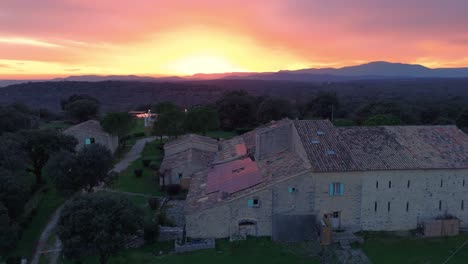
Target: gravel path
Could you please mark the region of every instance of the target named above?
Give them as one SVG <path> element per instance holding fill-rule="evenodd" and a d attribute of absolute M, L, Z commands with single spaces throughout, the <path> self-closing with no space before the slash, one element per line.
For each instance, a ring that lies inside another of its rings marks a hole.
<path fill-rule="evenodd" d="M 41 235 L 36 248 L 32 259 L 31 264 L 38 264 L 42 251 L 49 250 L 45 247 L 47 247 L 47 242 L 50 236 L 53 235 L 54 230 L 59 218 L 63 205 L 57 208 Z M 158 137 L 149 137 L 147 138 L 141 139 L 136 142 L 131 149 L 119 163 L 115 164 L 113 171 L 119 173 L 123 171 L 133 162 L 139 158 L 146 144 L 153 141 Z M 59 251 L 50 252 L 50 263 L 55 264 L 60 254 L 60 250 Z M 54 248 L 57 249 L 61 249 L 62 244 L 58 237 Z M 144 194 L 139 196 L 145 196 Z"/>
<path fill-rule="evenodd" d="M 145 144 L 154 141 L 158 137 L 151 137 L 147 138 L 141 139 L 137 141 L 136 142 L 131 149 L 120 162 L 114 165 L 113 171 L 119 173 L 123 171 L 133 162 L 139 158 L 145 146 Z"/>
<path fill-rule="evenodd" d="M 62 208 L 63 210 L 63 205 L 56 209 L 56 210 L 42 233 L 40 237 L 36 248 L 32 259 L 31 264 L 38 264 L 41 254 L 42 251 L 47 250 L 47 242 L 50 235 L 54 235 L 53 233 L 56 225 L 58 221 Z"/>

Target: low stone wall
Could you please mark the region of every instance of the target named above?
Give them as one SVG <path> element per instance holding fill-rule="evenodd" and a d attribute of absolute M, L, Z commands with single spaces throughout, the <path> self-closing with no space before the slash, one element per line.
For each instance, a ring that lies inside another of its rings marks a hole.
<path fill-rule="evenodd" d="M 183 236 L 183 229 L 180 227 L 174 227 L 160 226 L 160 234 L 158 240 L 159 241 L 160 241 L 181 240 Z"/>
<path fill-rule="evenodd" d="M 176 240 L 174 248 L 176 253 L 180 253 L 193 251 L 205 249 L 211 249 L 215 248 L 215 239 L 202 239 L 204 240 L 199 240 L 180 245 L 179 245 Z"/>

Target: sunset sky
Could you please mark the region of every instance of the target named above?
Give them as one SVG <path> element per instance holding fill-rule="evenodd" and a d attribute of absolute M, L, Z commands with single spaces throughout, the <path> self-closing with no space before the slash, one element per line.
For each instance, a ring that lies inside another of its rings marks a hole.
<path fill-rule="evenodd" d="M 196 0 L 190 1 L 164 0 L 0 0 L 0 79 L 48 78 L 61 76 L 90 74 L 186 75 L 197 73 L 233 72 L 240 71 L 275 71 L 283 69 L 338 67 L 379 60 L 420 64 L 430 67 L 453 67 L 468 66 L 468 0 L 295 0 Z"/>

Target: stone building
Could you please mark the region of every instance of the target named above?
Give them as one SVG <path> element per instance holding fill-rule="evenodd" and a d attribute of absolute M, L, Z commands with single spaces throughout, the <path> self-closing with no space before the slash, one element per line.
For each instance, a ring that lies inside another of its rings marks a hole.
<path fill-rule="evenodd" d="M 70 135 L 75 137 L 78 141 L 76 148 L 77 151 L 83 147 L 83 146 L 97 143 L 106 146 L 113 154 L 119 145 L 118 137 L 110 134 L 104 131 L 100 125 L 99 121 L 93 120 L 89 120 L 71 127 L 63 131 L 64 134 Z"/>
<path fill-rule="evenodd" d="M 377 231 L 410 230 L 427 221 L 439 216 L 449 214 L 459 219 L 462 227 L 468 228 L 468 211 L 464 207 L 468 199 L 468 136 L 454 126 L 395 126 L 339 128 L 325 120 L 293 120 L 284 119 L 260 128 L 241 136 L 219 142 L 219 149 L 211 166 L 193 175 L 185 207 L 187 236 L 194 238 L 217 238 L 249 235 L 268 236 L 281 240 L 300 240 L 314 237 L 316 233 L 315 226 L 324 216 L 328 217 L 334 228 L 350 231 L 370 230 Z"/>
<path fill-rule="evenodd" d="M 218 148 L 218 141 L 214 139 L 193 134 L 190 134 L 169 142 L 164 145 L 164 151 L 165 155 L 160 167 L 160 185 L 177 184 L 181 184 L 184 189 L 187 189 L 189 185 L 193 174 L 208 167 L 214 159 Z"/>

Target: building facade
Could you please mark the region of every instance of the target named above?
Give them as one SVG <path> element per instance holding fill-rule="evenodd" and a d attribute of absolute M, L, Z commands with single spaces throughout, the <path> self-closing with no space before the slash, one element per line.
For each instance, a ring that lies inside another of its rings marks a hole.
<path fill-rule="evenodd" d="M 246 181 L 242 173 L 242 167 L 217 175 L 212 173 L 220 163 L 195 174 L 192 179 L 186 205 L 186 231 L 189 238 L 216 238 L 248 235 L 265 236 L 298 240 L 313 236 L 314 226 L 326 215 L 334 228 L 355 231 L 365 230 L 380 231 L 411 230 L 434 218 L 450 215 L 459 219 L 462 227 L 468 228 L 468 211 L 464 208 L 468 198 L 468 136 L 453 126 L 429 126 L 346 128 L 337 128 L 327 121 L 300 121 L 282 120 L 256 130 L 248 135 L 238 137 L 226 142 L 220 142 L 220 152 L 236 153 L 228 150 L 231 142 L 231 149 L 243 149 L 238 146 L 244 144 L 246 149 L 254 149 L 255 153 L 239 152 L 238 159 L 251 158 L 258 168 L 260 181 Z M 251 142 L 254 137 L 255 146 L 247 146 L 246 142 Z M 232 154 L 228 163 L 237 158 Z"/>
<path fill-rule="evenodd" d="M 115 152 L 118 147 L 119 142 L 117 136 L 114 136 L 104 131 L 100 125 L 99 121 L 93 120 L 89 120 L 71 127 L 63 131 L 64 134 L 70 135 L 75 137 L 78 141 L 76 148 L 76 150 L 80 150 L 82 148 L 87 145 L 94 144 L 100 144 L 106 147 L 113 153 Z"/>

